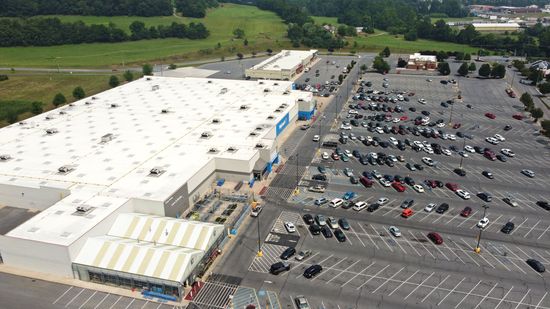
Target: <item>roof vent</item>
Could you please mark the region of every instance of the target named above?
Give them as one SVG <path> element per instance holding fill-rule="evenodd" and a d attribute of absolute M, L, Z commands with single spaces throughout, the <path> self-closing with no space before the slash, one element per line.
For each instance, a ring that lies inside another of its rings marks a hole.
<path fill-rule="evenodd" d="M 201 138 L 206 139 L 210 138 L 212 135 L 210 132 L 204 132 L 202 133 L 201 134 Z"/>
<path fill-rule="evenodd" d="M 98 97 L 94 96 L 92 96 L 91 99 L 94 100 L 98 99 Z"/>
<path fill-rule="evenodd" d="M 91 209 L 91 207 L 87 205 L 84 205 L 76 207 L 76 211 L 79 213 L 85 213 L 90 211 Z"/>
<path fill-rule="evenodd" d="M 255 148 L 263 148 L 266 146 L 261 143 L 257 143 L 255 146 Z"/>
<path fill-rule="evenodd" d="M 256 136 L 259 134 L 255 132 L 252 132 L 248 135 L 251 136 Z"/>
<path fill-rule="evenodd" d="M 106 143 L 114 139 L 114 135 L 111 133 L 110 133 L 103 135 L 101 138 L 101 143 Z"/>
<path fill-rule="evenodd" d="M 271 89 L 266 88 L 262 91 L 266 93 L 271 91 L 269 90 Z"/>
<path fill-rule="evenodd" d="M 217 124 L 221 123 L 221 120 L 216 118 L 214 118 L 213 120 L 212 118 L 212 123 Z"/>
<path fill-rule="evenodd" d="M 166 171 L 160 167 L 155 167 L 150 170 L 150 172 L 149 176 L 159 176 L 161 175 Z"/>
<path fill-rule="evenodd" d="M 261 131 L 264 129 L 261 127 L 256 127 L 255 130 L 257 131 Z"/>
<path fill-rule="evenodd" d="M 28 124 L 24 121 L 22 121 L 18 123 L 20 124 L 18 125 L 24 125 Z"/>
<path fill-rule="evenodd" d="M 153 85 L 151 89 L 153 91 L 155 91 L 159 89 L 161 87 L 158 85 Z"/>
<path fill-rule="evenodd" d="M 147 77 L 146 79 L 147 81 L 151 81 L 153 79 L 151 77 Z"/>
<path fill-rule="evenodd" d="M 62 167 L 58 168 L 58 172 L 61 174 L 67 174 L 72 171 L 74 170 L 74 168 L 70 166 L 60 166 Z"/>
<path fill-rule="evenodd" d="M 58 130 L 55 128 L 50 128 L 45 130 L 47 134 L 54 134 L 58 133 Z"/>
<path fill-rule="evenodd" d="M 265 83 L 263 81 L 259 81 L 259 84 L 262 85 Z"/>
<path fill-rule="evenodd" d="M 266 118 L 269 120 L 275 119 L 274 118 L 274 116 L 271 115 Z"/>
<path fill-rule="evenodd" d="M 246 105 L 241 105 L 240 108 L 240 110 L 247 110 L 249 107 Z"/>
<path fill-rule="evenodd" d="M 116 103 L 112 103 L 114 104 L 110 104 L 111 109 L 112 108 L 116 108 L 120 106 Z"/>
<path fill-rule="evenodd" d="M 90 101 L 86 101 L 85 103 L 86 105 L 90 105 L 93 103 Z"/>
<path fill-rule="evenodd" d="M 279 85 L 276 81 L 273 85 L 278 86 Z"/>
<path fill-rule="evenodd" d="M 227 151 L 230 152 L 234 153 L 235 152 L 238 150 L 236 147 L 230 146 L 231 147 L 227 148 Z"/>
<path fill-rule="evenodd" d="M 50 120 L 54 119 L 54 117 L 50 115 L 49 115 L 45 117 L 45 120 Z"/>
<path fill-rule="evenodd" d="M 212 82 L 212 80 L 208 80 L 207 83 L 211 84 Z"/>
<path fill-rule="evenodd" d="M 62 110 L 58 112 L 60 113 L 58 114 L 62 115 L 66 114 L 66 112 Z"/>
<path fill-rule="evenodd" d="M 209 151 L 207 152 L 213 154 L 211 153 L 216 153 L 219 151 L 215 148 L 211 148 L 208 150 Z"/>
<path fill-rule="evenodd" d="M 169 111 L 168 109 L 162 109 L 161 112 L 162 114 L 166 114 L 170 112 Z"/>
<path fill-rule="evenodd" d="M 8 154 L 3 154 L 1 155 L 0 156 L 0 161 L 7 161 L 11 159 L 11 156 Z"/>
<path fill-rule="evenodd" d="M 220 94 L 224 94 L 228 92 L 228 88 L 223 88 L 220 90 Z"/>
<path fill-rule="evenodd" d="M 75 105 L 72 103 L 67 104 L 71 107 L 73 107 Z"/>
<path fill-rule="evenodd" d="M 291 92 L 287 90 L 282 93 L 285 95 L 287 95 Z"/>
<path fill-rule="evenodd" d="M 282 111 L 280 109 L 276 109 L 274 112 L 278 113 Z"/>

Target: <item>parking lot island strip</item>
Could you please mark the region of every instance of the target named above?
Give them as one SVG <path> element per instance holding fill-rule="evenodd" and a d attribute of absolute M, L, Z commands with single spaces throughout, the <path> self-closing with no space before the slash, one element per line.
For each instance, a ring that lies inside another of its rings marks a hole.
<path fill-rule="evenodd" d="M 1 195 L 5 211 L 30 210 L 35 214 L 29 218 L 22 215 L 14 222 L 2 226 L 4 234 L 0 236 L 3 262 L 9 266 L 88 281 L 105 283 L 116 277 L 116 284 L 122 287 L 134 288 L 167 300 L 180 300 L 184 289 L 200 277 L 215 258 L 229 231 L 221 224 L 183 219 L 188 215 L 194 216 L 192 204 L 206 201 L 217 192 L 224 198 L 233 198 L 230 188 L 224 191 L 222 184 L 242 182 L 251 187 L 267 176 L 279 159 L 278 138 L 297 119 L 300 112 L 311 112 L 316 106 L 311 93 L 292 90 L 292 83 L 283 81 L 245 81 L 197 78 L 144 77 L 138 80 L 40 115 L 2 129 Z M 250 196 L 252 191 L 244 190 L 239 196 Z M 28 255 L 40 249 L 41 254 Z"/>

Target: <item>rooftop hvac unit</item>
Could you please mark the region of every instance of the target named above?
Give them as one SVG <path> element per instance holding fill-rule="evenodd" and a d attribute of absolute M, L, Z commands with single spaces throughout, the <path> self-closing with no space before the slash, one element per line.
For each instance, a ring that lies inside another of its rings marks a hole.
<path fill-rule="evenodd" d="M 210 148 L 208 152 L 209 153 L 216 153 L 219 151 L 215 148 Z"/>
<path fill-rule="evenodd" d="M 280 85 L 276 82 L 272 85 L 276 86 Z"/>
<path fill-rule="evenodd" d="M 151 81 L 153 79 L 151 77 L 147 77 L 146 79 L 147 81 Z"/>
<path fill-rule="evenodd" d="M 285 95 L 287 95 L 291 92 L 287 90 L 282 93 Z"/>
<path fill-rule="evenodd" d="M 24 121 L 21 121 L 20 120 L 19 125 L 25 125 L 28 124 Z"/>
<path fill-rule="evenodd" d="M 263 81 L 259 81 L 259 84 L 262 85 L 265 83 Z"/>
<path fill-rule="evenodd" d="M 264 148 L 265 146 L 261 143 L 257 143 L 255 146 L 255 148 Z"/>
<path fill-rule="evenodd" d="M 261 127 L 256 127 L 255 130 L 257 131 L 261 131 L 264 129 Z"/>
<path fill-rule="evenodd" d="M 153 90 L 151 91 L 155 91 L 159 89 L 160 88 L 159 85 L 153 85 L 151 89 Z"/>
<path fill-rule="evenodd" d="M 73 167 L 67 166 L 60 166 L 62 167 L 58 168 L 58 172 L 64 174 L 71 172 L 73 169 Z"/>
<path fill-rule="evenodd" d="M 94 100 L 98 99 L 98 97 L 94 96 L 92 96 L 91 99 Z"/>
<path fill-rule="evenodd" d="M 46 120 L 50 120 L 54 119 L 54 117 L 49 115 L 45 117 Z"/>
<path fill-rule="evenodd" d="M 85 213 L 91 210 L 91 207 L 86 205 L 82 205 L 84 206 L 80 206 L 76 207 L 76 211 L 80 213 Z"/>
<path fill-rule="evenodd" d="M 63 111 L 59 111 L 59 114 L 62 115 L 66 114 L 66 112 L 62 110 Z"/>
<path fill-rule="evenodd" d="M 237 148 L 232 146 L 231 146 L 226 150 L 229 152 L 236 152 L 237 150 Z"/>
<path fill-rule="evenodd" d="M 116 108 L 120 106 L 119 105 L 115 103 L 114 103 L 110 104 L 111 109 L 112 108 Z"/>
<path fill-rule="evenodd" d="M 170 112 L 169 111 L 168 109 L 162 109 L 161 112 L 162 114 L 166 114 Z"/>
<path fill-rule="evenodd" d="M 72 103 L 67 104 L 71 107 L 73 107 L 75 105 Z"/>
<path fill-rule="evenodd" d="M 85 103 L 86 105 L 90 105 L 93 103 L 90 101 L 86 101 Z"/>
<path fill-rule="evenodd" d="M 11 156 L 8 154 L 3 154 L 1 155 L 0 156 L 0 161 L 7 161 L 11 159 Z"/>
<path fill-rule="evenodd" d="M 224 94 L 228 92 L 228 88 L 223 88 L 220 90 L 220 94 Z"/>
<path fill-rule="evenodd" d="M 271 89 L 266 88 L 262 91 L 266 93 L 271 91 L 269 90 Z"/>
<path fill-rule="evenodd" d="M 45 130 L 47 134 L 54 134 L 58 133 L 58 130 L 55 128 L 50 128 Z"/>
<path fill-rule="evenodd" d="M 269 120 L 275 119 L 274 118 L 274 116 L 271 115 L 266 118 Z"/>
<path fill-rule="evenodd" d="M 209 132 L 205 132 L 201 133 L 201 138 L 202 138 L 206 139 L 211 137 L 213 135 Z"/>
<path fill-rule="evenodd" d="M 282 111 L 280 109 L 276 109 L 274 112 L 278 113 Z"/>
<path fill-rule="evenodd" d="M 107 133 L 109 134 L 106 134 L 101 137 L 101 141 L 102 143 L 106 143 L 114 139 L 114 135 L 111 133 Z"/>
<path fill-rule="evenodd" d="M 211 84 L 212 82 L 212 80 L 208 80 L 207 83 Z"/>
<path fill-rule="evenodd" d="M 150 175 L 157 176 L 158 176 L 164 173 L 165 172 L 162 168 L 158 167 L 157 167 L 150 169 Z"/>
<path fill-rule="evenodd" d="M 212 118 L 212 123 L 217 124 L 221 123 L 221 120 L 216 118 L 214 118 L 213 120 Z"/>
<path fill-rule="evenodd" d="M 240 108 L 240 110 L 247 110 L 249 107 L 246 105 L 241 105 Z"/>
<path fill-rule="evenodd" d="M 257 136 L 258 134 L 256 132 L 252 132 L 248 135 L 251 136 Z"/>

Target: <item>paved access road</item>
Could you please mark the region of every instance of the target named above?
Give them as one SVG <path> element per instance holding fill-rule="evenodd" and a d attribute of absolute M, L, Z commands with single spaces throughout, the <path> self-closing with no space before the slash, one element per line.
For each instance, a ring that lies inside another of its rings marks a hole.
<path fill-rule="evenodd" d="M 472 139 L 441 140 L 411 135 L 378 134 L 360 126 L 351 130 L 357 136 L 378 136 L 382 141 L 390 138 L 435 142 L 445 147 L 466 145 L 488 147 L 498 153 L 502 147 L 512 149 L 516 155 L 505 162 L 491 161 L 476 153 L 469 153 L 467 159 L 454 152 L 449 156 L 415 152 L 409 147 L 403 151 L 393 147 L 384 148 L 365 146 L 357 140 L 338 147 L 363 153 L 376 152 L 404 156 L 405 162 L 397 162 L 395 167 L 362 165 L 354 157 L 347 162 L 320 159 L 320 153 L 332 149 L 317 150 L 317 144 L 310 140 L 318 127 L 296 133 L 301 139 L 297 147 L 298 161 L 289 160 L 280 170 L 268 191 L 265 211 L 260 215 L 263 257 L 255 257 L 258 240 L 255 220 L 237 240 L 237 244 L 225 258 L 225 263 L 214 271 L 242 277 L 242 284 L 277 291 L 283 308 L 294 308 L 293 297 L 305 295 L 313 308 L 401 308 L 405 305 L 414 308 L 550 308 L 550 296 L 545 285 L 548 273 L 539 274 L 524 262 L 531 257 L 550 267 L 550 213 L 534 204 L 539 200 L 550 200 L 550 194 L 546 185 L 550 179 L 550 151 L 547 140 L 539 135 L 530 120 L 514 120 L 511 115 L 521 112 L 521 102 L 506 96 L 506 81 L 454 77 L 459 83 L 442 85 L 439 77 L 416 76 L 367 74 L 362 78 L 373 82 L 373 89 L 382 90 L 382 78 L 387 77 L 391 89 L 415 92 L 408 102 L 400 102 L 408 119 L 414 119 L 423 110 L 430 111 L 430 119 L 462 124 L 459 129 L 453 129 L 447 124 L 442 130 L 455 136 L 458 131 L 472 135 Z M 342 172 L 345 167 L 351 168 L 355 175 L 375 169 L 382 174 L 408 176 L 420 184 L 426 179 L 452 182 L 472 194 L 471 200 L 463 200 L 447 188 L 435 188 L 418 194 L 409 185 L 403 194 L 375 183 L 371 189 L 352 184 Z M 346 218 L 350 224 L 350 230 L 344 230 L 347 240 L 341 244 L 334 237 L 312 236 L 300 217 L 306 213 Z M 357 192 L 356 201 L 363 200 L 370 204 L 381 197 L 387 197 L 389 202 L 373 213 L 348 209 L 315 206 L 313 201 L 320 196 L 331 198 L 341 197 L 347 191 Z M 279 255 L 288 246 L 312 250 L 312 255 L 304 261 L 291 260 L 291 271 L 277 276 L 268 274 L 269 265 L 280 260 Z M 349 113 L 346 103 L 336 123 L 331 113 L 321 129 L 323 140 L 337 140 L 340 122 Z M 307 191 L 307 186 L 318 183 L 310 179 L 320 164 L 328 169 L 327 191 L 322 194 Z M 486 215 L 491 221 L 482 234 L 480 254 L 473 252 L 479 232 L 477 223 L 482 217 L 484 203 L 489 206 Z M 304 279 L 302 271 L 311 264 L 321 264 L 325 270 L 313 279 Z M 401 202 L 407 198 L 414 198 L 413 215 L 406 219 L 401 217 Z M 427 203 L 448 203 L 451 207 L 446 213 L 424 212 Z M 290 236 L 281 226 L 284 221 L 293 221 L 298 227 L 298 232 Z M 498 145 L 490 145 L 484 138 L 499 133 L 507 139 Z M 451 108 L 442 107 L 440 102 L 455 98 L 459 91 L 464 98 Z M 427 233 L 437 231 L 445 241 L 437 246 L 427 238 Z M 481 191 L 491 193 L 494 201 L 486 203 L 474 195 Z M 516 228 L 508 235 L 499 231 L 506 222 L 513 222 Z M 426 155 L 438 162 L 435 167 L 428 167 L 420 161 Z M 290 195 L 296 184 L 296 173 L 300 177 L 301 191 L 297 196 Z M 412 171 L 405 167 L 406 163 L 420 163 L 425 169 Z M 398 227 L 402 234 L 398 239 L 388 232 L 390 226 Z M 502 201 L 503 197 L 513 197 L 519 207 L 512 207 Z M 519 172 L 524 168 L 533 170 L 536 176 L 530 179 Z M 459 214 L 466 205 L 474 210 L 466 219 Z M 463 178 L 452 171 L 461 164 L 467 173 Z M 492 181 L 480 173 L 491 170 L 495 177 Z M 483 115 L 489 111 L 497 117 L 491 120 Z M 504 125 L 513 125 L 512 131 L 503 131 Z M 417 103 L 418 98 L 426 99 L 426 105 Z M 396 124 L 413 125 L 409 120 Z M 375 113 L 367 110 L 360 113 L 367 115 Z M 417 112 L 410 111 L 408 107 L 415 107 Z"/>

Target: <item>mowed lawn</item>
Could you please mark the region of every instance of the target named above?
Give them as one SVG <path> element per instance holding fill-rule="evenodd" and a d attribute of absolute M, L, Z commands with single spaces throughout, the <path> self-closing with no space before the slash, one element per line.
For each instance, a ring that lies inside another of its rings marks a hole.
<path fill-rule="evenodd" d="M 151 60 L 158 60 L 171 61 L 167 58 L 183 60 L 201 58 L 215 58 L 221 55 L 234 55 L 238 51 L 250 52 L 254 50 L 263 51 L 267 48 L 277 49 L 288 46 L 288 41 L 285 37 L 286 33 L 286 26 L 278 16 L 271 12 L 260 10 L 257 7 L 231 4 L 224 4 L 217 8 L 210 10 L 204 19 L 172 17 L 121 17 L 69 16 L 56 16 L 65 21 L 71 21 L 82 20 L 90 25 L 96 23 L 107 24 L 111 21 L 121 28 L 127 29 L 128 25 L 135 20 L 141 20 L 148 26 L 163 24 L 167 25 L 175 21 L 187 23 L 194 21 L 199 21 L 205 24 L 211 34 L 207 39 L 198 40 L 178 39 L 174 38 L 115 43 L 102 43 L 37 47 L 18 47 L 0 48 L 0 67 L 56 67 L 58 64 L 63 67 L 83 67 L 116 66 L 132 63 L 139 63 Z M 232 32 L 237 28 L 243 29 L 250 45 L 245 48 L 242 40 L 234 40 Z M 221 48 L 216 48 L 217 43 L 221 43 Z"/>
<path fill-rule="evenodd" d="M 358 45 L 358 50 L 377 51 L 382 51 L 387 45 L 392 53 L 411 53 L 423 50 L 450 51 L 458 51 L 470 53 L 476 53 L 477 49 L 473 47 L 466 45 L 446 42 L 442 42 L 422 39 L 418 39 L 417 41 L 408 41 L 404 40 L 402 35 L 397 35 L 397 36 L 385 33 L 374 33 L 376 34 L 365 36 L 359 36 L 355 38 L 350 38 L 350 47 L 355 40 Z"/>

